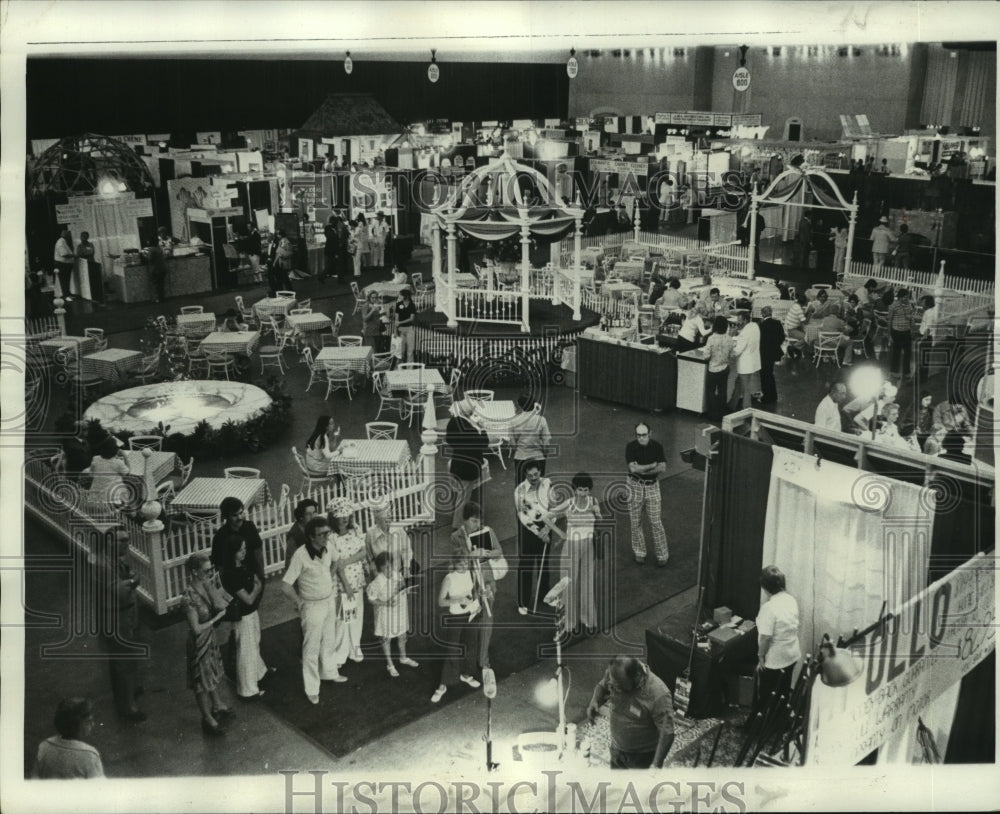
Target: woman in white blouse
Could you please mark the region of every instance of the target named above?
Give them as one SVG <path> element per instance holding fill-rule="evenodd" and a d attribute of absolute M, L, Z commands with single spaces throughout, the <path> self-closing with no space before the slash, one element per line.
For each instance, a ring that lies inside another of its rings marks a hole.
<path fill-rule="evenodd" d="M 311 472 L 325 477 L 329 470 L 329 464 L 340 442 L 340 429 L 328 414 L 319 417 L 312 433 L 306 443 L 304 460 L 306 468 Z"/>
<path fill-rule="evenodd" d="M 692 304 L 688 310 L 684 322 L 679 331 L 677 349 L 682 352 L 697 347 L 699 343 L 699 337 L 704 337 L 709 335 L 712 329 L 704 322 L 701 311 L 697 305 Z"/>

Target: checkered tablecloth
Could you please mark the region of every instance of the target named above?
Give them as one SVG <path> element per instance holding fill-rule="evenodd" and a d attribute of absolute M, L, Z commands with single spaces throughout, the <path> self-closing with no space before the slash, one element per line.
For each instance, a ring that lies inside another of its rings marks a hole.
<path fill-rule="evenodd" d="M 136 369 L 141 365 L 143 354 L 139 351 L 133 351 L 121 349 L 109 349 L 80 357 L 80 367 L 83 374 L 95 375 L 107 381 L 117 381 L 125 377 L 128 371 Z"/>
<path fill-rule="evenodd" d="M 167 478 L 176 467 L 177 463 L 176 453 L 168 452 L 152 451 L 149 459 L 152 470 L 154 483 L 158 484 Z M 130 450 L 123 453 L 131 474 L 141 477 L 145 475 L 145 463 L 146 459 L 141 450 Z"/>
<path fill-rule="evenodd" d="M 611 294 L 619 298 L 624 296 L 641 292 L 641 288 L 633 283 L 625 282 L 612 282 L 610 283 L 605 283 L 602 289 L 602 292 Z"/>
<path fill-rule="evenodd" d="M 260 332 L 212 332 L 200 342 L 200 348 L 205 352 L 228 353 L 250 355 L 260 339 Z"/>
<path fill-rule="evenodd" d="M 184 333 L 193 333 L 207 331 L 213 331 L 216 326 L 216 319 L 214 314 L 206 314 L 181 314 L 176 319 L 176 323 L 178 331 Z"/>
<path fill-rule="evenodd" d="M 845 299 L 845 295 L 842 290 L 834 288 L 826 288 L 824 289 L 811 287 L 805 291 L 805 294 L 810 301 L 817 297 L 820 290 L 826 290 L 828 296 L 831 301 L 840 301 Z"/>
<path fill-rule="evenodd" d="M 395 370 L 386 372 L 386 383 L 390 390 L 426 389 L 429 385 L 433 385 L 437 391 L 444 392 L 447 388 L 447 384 L 441 375 L 440 371 L 435 368 L 425 368 L 423 369 Z"/>
<path fill-rule="evenodd" d="M 70 346 L 76 345 L 79 353 L 83 355 L 93 350 L 96 346 L 96 340 L 92 337 L 68 336 L 60 336 L 38 342 L 40 348 L 41 347 L 47 358 L 54 359 L 56 353 L 60 348 Z"/>
<path fill-rule="evenodd" d="M 361 291 L 366 297 L 371 292 L 376 292 L 378 296 L 384 299 L 393 299 L 399 296 L 400 291 L 407 289 L 413 290 L 413 286 L 410 282 L 402 283 L 382 282 L 370 283 Z"/>
<path fill-rule="evenodd" d="M 266 481 L 262 479 L 222 478 L 200 477 L 192 479 L 184 489 L 176 495 L 171 505 L 174 510 L 203 513 L 217 512 L 223 499 L 227 497 L 236 497 L 247 507 L 269 500 L 270 497 Z"/>
<path fill-rule="evenodd" d="M 373 348 L 369 346 L 362 346 L 358 347 L 328 347 L 322 348 L 315 358 L 315 362 L 338 362 L 345 363 L 353 371 L 366 374 L 370 371 Z"/>
<path fill-rule="evenodd" d="M 408 443 L 402 440 L 385 440 L 345 439 L 340 444 L 330 464 L 330 474 L 358 475 L 373 472 L 384 472 L 393 471 L 410 460 L 411 455 Z"/>
<path fill-rule="evenodd" d="M 278 298 L 265 298 L 255 303 L 252 308 L 258 318 L 268 318 L 271 316 L 287 316 L 289 311 L 296 306 L 297 302 L 295 299 L 287 298 Z"/>
<path fill-rule="evenodd" d="M 644 269 L 645 263 L 637 261 L 618 261 L 614 266 L 613 271 L 614 275 L 620 278 L 633 280 L 640 278 Z"/>
<path fill-rule="evenodd" d="M 296 315 L 289 315 L 286 319 L 286 323 L 293 328 L 299 333 L 304 333 L 327 330 L 332 328 L 332 323 L 330 318 L 323 313 L 315 313 Z"/>

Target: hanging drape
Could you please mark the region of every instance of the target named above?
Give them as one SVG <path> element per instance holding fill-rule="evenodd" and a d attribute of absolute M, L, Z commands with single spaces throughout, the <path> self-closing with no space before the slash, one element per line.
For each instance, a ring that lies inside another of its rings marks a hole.
<path fill-rule="evenodd" d="M 735 614 L 754 619 L 759 608 L 760 596 L 759 580 L 765 516 L 768 499 L 769 476 L 772 466 L 772 445 L 729 433 L 721 433 L 718 452 L 711 464 L 706 513 L 706 536 L 701 584 L 706 587 L 702 608 L 729 606 Z"/>
<path fill-rule="evenodd" d="M 951 57 L 951 51 L 943 48 L 939 45 L 929 45 L 924 91 L 920 117 L 920 121 L 927 124 L 944 125 L 952 124 L 952 112 L 958 72 L 958 59 Z"/>
<path fill-rule="evenodd" d="M 968 126 L 977 126 L 986 125 L 994 120 L 996 111 L 996 73 L 997 67 L 996 52 L 974 52 L 968 52 L 968 75 L 964 94 L 957 124 Z"/>
<path fill-rule="evenodd" d="M 91 208 L 92 218 L 90 233 L 90 238 L 95 247 L 95 257 L 103 266 L 109 274 L 113 260 L 112 255 L 122 255 L 125 249 L 141 249 L 136 217 L 125 209 L 132 201 L 124 201 L 119 204 L 96 205 Z"/>
<path fill-rule="evenodd" d="M 800 643 L 804 653 L 812 652 L 824 632 L 836 640 L 839 634 L 851 634 L 877 621 L 884 602 L 894 609 L 925 587 L 935 503 L 922 487 L 828 462 L 818 465 L 815 458 L 793 450 L 774 448 L 762 551 L 764 565 L 774 564 L 786 574 L 788 592 L 798 599 L 800 614 Z"/>

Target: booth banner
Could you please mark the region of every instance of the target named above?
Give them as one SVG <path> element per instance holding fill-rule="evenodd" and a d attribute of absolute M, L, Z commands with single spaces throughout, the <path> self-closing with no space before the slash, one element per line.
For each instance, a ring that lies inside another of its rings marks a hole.
<path fill-rule="evenodd" d="M 861 666 L 861 675 L 848 686 L 830 687 L 815 679 L 810 703 L 806 759 L 807 765 L 832 766 L 853 766 L 915 720 L 929 704 L 953 686 L 996 649 L 995 558 L 979 554 L 908 601 L 883 624 L 865 636 L 861 643 L 852 648 L 853 657 Z"/>
<path fill-rule="evenodd" d="M 732 114 L 732 119 L 731 123 L 734 127 L 738 126 L 759 127 L 762 125 L 762 114 L 757 113 L 755 114 Z"/>
<path fill-rule="evenodd" d="M 648 176 L 649 164 L 645 163 L 597 159 L 592 159 L 589 163 L 589 168 L 592 173 L 602 172 L 623 175 L 631 174 L 635 176 Z"/>
<path fill-rule="evenodd" d="M 217 186 L 214 190 L 210 177 L 200 178 L 186 177 L 166 181 L 170 205 L 170 226 L 172 236 L 183 242 L 189 241 L 187 212 L 191 209 L 210 209 L 229 205 L 230 196 L 226 187 Z"/>
<path fill-rule="evenodd" d="M 667 124 L 671 123 L 671 113 L 656 113 L 654 119 L 654 124 Z"/>
<path fill-rule="evenodd" d="M 671 114 L 671 124 L 712 126 L 714 114 L 710 112 L 685 111 L 687 112 L 676 112 Z"/>
<path fill-rule="evenodd" d="M 713 116 L 713 126 L 718 127 L 728 127 L 732 126 L 732 114 L 723 114 L 715 113 Z"/>
<path fill-rule="evenodd" d="M 110 137 L 134 147 L 137 146 L 143 146 L 147 144 L 147 137 L 143 134 L 135 134 L 131 135 L 120 135 L 112 136 Z"/>
<path fill-rule="evenodd" d="M 577 117 L 575 120 L 575 129 L 583 131 L 590 130 L 592 123 L 591 119 L 588 117 Z"/>

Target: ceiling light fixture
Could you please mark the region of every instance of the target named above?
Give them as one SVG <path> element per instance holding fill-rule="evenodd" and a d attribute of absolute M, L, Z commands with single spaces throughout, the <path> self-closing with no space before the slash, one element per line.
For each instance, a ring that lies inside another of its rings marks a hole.
<path fill-rule="evenodd" d="M 348 50 L 344 61 L 344 69 L 346 74 L 349 75 L 353 72 L 353 61 Z"/>
<path fill-rule="evenodd" d="M 440 70 L 436 63 L 436 49 L 431 49 L 432 58 L 427 70 L 427 74 L 428 78 L 431 83 L 437 83 L 440 76 Z"/>
<path fill-rule="evenodd" d="M 567 62 L 566 68 L 568 77 L 571 79 L 575 78 L 578 74 L 579 67 L 577 59 L 575 57 L 575 49 L 571 48 L 570 52 L 570 56 Z"/>

